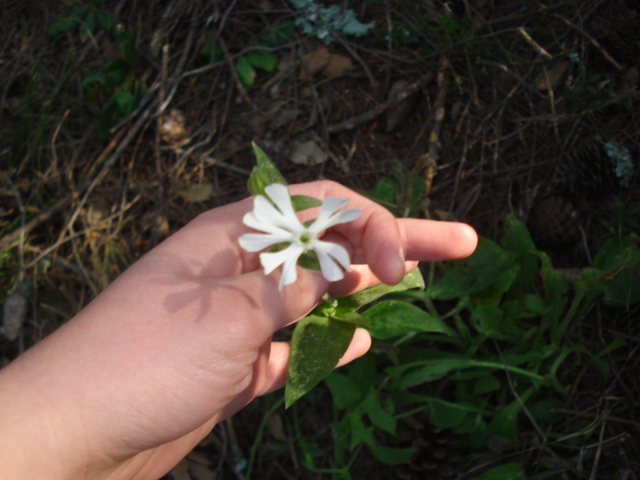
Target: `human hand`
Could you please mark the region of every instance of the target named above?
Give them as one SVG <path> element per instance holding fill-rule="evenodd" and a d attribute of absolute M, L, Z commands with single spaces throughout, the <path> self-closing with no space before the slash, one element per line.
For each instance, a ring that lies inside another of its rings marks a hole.
<path fill-rule="evenodd" d="M 133 265 L 72 320 L 0 373 L 0 427 L 6 440 L 0 440 L 1 459 L 18 459 L 16 478 L 159 478 L 185 456 L 213 427 L 256 397 L 283 386 L 290 345 L 270 342 L 274 332 L 308 314 L 327 291 L 336 298 L 382 282 L 394 285 L 421 260 L 439 260 L 465 257 L 474 250 L 478 238 L 470 227 L 460 224 L 410 219 L 395 219 L 387 210 L 335 183 L 325 181 L 290 186 L 290 192 L 320 198 L 331 196 L 351 199 L 348 207 L 364 209 L 358 221 L 334 227 L 323 239 L 340 243 L 351 252 L 353 267 L 340 282 L 329 284 L 320 273 L 299 269 L 297 282 L 278 291 L 279 271 L 265 277 L 256 254 L 242 251 L 237 238 L 250 230 L 240 220 L 253 207 L 250 199 L 209 211 L 192 221 Z M 366 330 L 358 330 L 340 365 L 365 353 L 371 342 Z M 37 441 L 42 445 L 37 459 L 31 454 Z"/>

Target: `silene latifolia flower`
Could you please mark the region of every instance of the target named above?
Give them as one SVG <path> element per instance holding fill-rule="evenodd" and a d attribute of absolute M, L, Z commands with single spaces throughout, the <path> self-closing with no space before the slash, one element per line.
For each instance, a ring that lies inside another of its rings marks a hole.
<path fill-rule="evenodd" d="M 242 235 L 239 239 L 240 246 L 250 252 L 256 252 L 283 243 L 289 244 L 285 249 L 275 252 L 264 252 L 260 254 L 260 262 L 267 275 L 279 266 L 284 265 L 279 288 L 295 282 L 297 278 L 296 264 L 302 254 L 309 251 L 315 252 L 318 258 L 323 276 L 330 282 L 341 280 L 344 276 L 343 268 L 350 271 L 350 259 L 347 250 L 340 245 L 320 240 L 318 236 L 331 227 L 357 219 L 363 211 L 359 209 L 349 209 L 336 212 L 350 201 L 333 197 L 325 197 L 317 218 L 308 228 L 299 220 L 293 207 L 290 195 L 286 186 L 275 182 L 265 188 L 265 192 L 273 202 L 272 204 L 265 196 L 257 195 L 254 200 L 254 209 L 243 217 L 243 224 L 264 233 L 253 233 Z"/>

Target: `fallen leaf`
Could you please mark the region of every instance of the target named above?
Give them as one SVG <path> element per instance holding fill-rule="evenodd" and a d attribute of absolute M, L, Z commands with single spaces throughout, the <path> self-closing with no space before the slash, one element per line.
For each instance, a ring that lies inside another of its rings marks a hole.
<path fill-rule="evenodd" d="M 342 55 L 330 53 L 327 48 L 322 47 L 303 56 L 301 60 L 301 68 L 299 78 L 302 80 L 309 80 L 315 75 L 319 73 L 330 78 L 336 78 L 342 76 L 354 67 L 351 59 Z"/>
<path fill-rule="evenodd" d="M 544 66 L 546 73 L 544 72 L 540 75 L 536 83 L 535 88 L 540 91 L 553 90 L 560 82 L 571 65 L 571 61 L 563 61 L 547 69 Z"/>
<path fill-rule="evenodd" d="M 301 62 L 300 80 L 309 80 L 317 73 L 323 70 L 329 62 L 331 55 L 326 47 L 321 47 L 314 51 L 307 54 L 302 57 Z"/>
<path fill-rule="evenodd" d="M 330 78 L 335 78 L 340 77 L 344 75 L 350 70 L 354 69 L 351 59 L 344 56 L 335 54 L 331 54 L 328 64 L 321 71 L 322 75 L 326 76 Z"/>
<path fill-rule="evenodd" d="M 186 120 L 184 115 L 180 110 L 172 109 L 162 117 L 159 128 L 161 137 L 164 142 L 174 145 L 181 146 L 186 144 L 191 140 L 189 137 L 190 133 L 188 128 L 186 125 Z"/>
<path fill-rule="evenodd" d="M 637 89 L 638 82 L 640 75 L 640 73 L 637 67 L 632 67 L 623 74 L 621 78 L 620 85 L 619 94 L 621 95 L 635 92 Z"/>
<path fill-rule="evenodd" d="M 284 430 L 282 418 L 278 413 L 273 413 L 267 421 L 267 428 L 270 434 L 278 441 L 283 442 L 287 442 L 288 438 Z"/>
<path fill-rule="evenodd" d="M 444 210 L 435 209 L 434 211 L 440 221 L 447 221 L 452 220 L 452 213 Z"/>
<path fill-rule="evenodd" d="M 390 133 L 394 131 L 406 117 L 410 114 L 414 107 L 416 102 L 417 94 L 413 94 L 388 109 L 386 115 L 386 122 L 385 129 L 386 133 Z M 404 90 L 408 84 L 408 82 L 404 80 L 397 80 L 392 86 L 388 95 L 388 101 L 394 98 Z"/>
<path fill-rule="evenodd" d="M 327 158 L 327 154 L 312 140 L 304 142 L 298 141 L 292 142 L 291 147 L 290 160 L 294 163 L 309 166 L 313 166 L 324 162 Z"/>
<path fill-rule="evenodd" d="M 24 322 L 26 318 L 28 305 L 26 300 L 21 294 L 13 294 L 5 299 L 3 306 L 3 323 L 0 329 L 6 338 L 11 341 L 15 340 L 18 336 Z"/>
<path fill-rule="evenodd" d="M 216 194 L 213 184 L 207 182 L 195 185 L 191 185 L 182 191 L 181 190 L 180 194 L 185 201 L 191 203 L 203 202 L 211 198 Z"/>

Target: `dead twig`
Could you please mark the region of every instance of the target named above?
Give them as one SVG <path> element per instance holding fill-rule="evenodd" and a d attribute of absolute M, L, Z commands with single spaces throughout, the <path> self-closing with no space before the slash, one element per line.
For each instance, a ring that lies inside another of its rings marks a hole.
<path fill-rule="evenodd" d="M 371 121 L 379 116 L 387 110 L 418 91 L 431 81 L 436 76 L 431 72 L 429 72 L 411 83 L 394 97 L 380 104 L 373 109 L 350 119 L 337 124 L 328 126 L 326 130 L 328 134 L 337 133 L 354 129 L 362 125 Z"/>
<path fill-rule="evenodd" d="M 578 32 L 597 48 L 598 48 L 607 61 L 611 63 L 618 72 L 622 72 L 625 70 L 602 46 L 598 41 L 584 30 L 563 16 L 557 13 L 552 13 L 552 15 L 560 20 L 568 26 Z M 542 8 L 547 8 L 544 4 L 540 2 L 535 2 Z"/>

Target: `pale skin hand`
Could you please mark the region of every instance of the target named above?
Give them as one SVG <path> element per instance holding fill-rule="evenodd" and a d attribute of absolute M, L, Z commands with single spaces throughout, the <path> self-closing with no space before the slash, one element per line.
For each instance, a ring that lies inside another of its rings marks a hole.
<path fill-rule="evenodd" d="M 256 397 L 283 386 L 289 349 L 288 343 L 271 343 L 271 334 L 307 314 L 327 291 L 337 297 L 383 282 L 394 285 L 420 261 L 460 258 L 470 255 L 478 242 L 474 230 L 462 224 L 393 218 L 387 210 L 331 181 L 290 186 L 291 193 L 323 198 L 329 196 L 352 199 L 347 208 L 362 208 L 364 212 L 357 221 L 336 227 L 323 238 L 342 243 L 351 251 L 354 267 L 344 280 L 331 285 L 318 273 L 298 268 L 298 281 L 278 291 L 279 272 L 264 276 L 256 255 L 241 251 L 236 238 L 250 230 L 241 223 L 242 216 L 253 207 L 249 199 L 204 213 L 134 264 L 77 316 L 0 372 L 0 471 L 9 478 L 68 479 L 82 478 L 157 479 L 172 468 L 220 421 L 227 418 Z M 365 330 L 358 330 L 340 366 L 367 352 L 371 339 Z"/>

